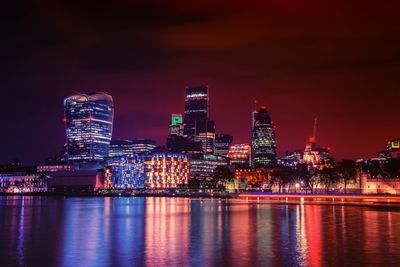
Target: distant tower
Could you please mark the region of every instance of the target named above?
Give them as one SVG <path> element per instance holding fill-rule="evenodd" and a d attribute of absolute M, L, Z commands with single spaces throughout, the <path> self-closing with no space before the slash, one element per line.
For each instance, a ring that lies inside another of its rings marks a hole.
<path fill-rule="evenodd" d="M 193 137 L 201 133 L 207 132 L 207 123 L 209 116 L 209 105 L 208 86 L 198 86 L 196 87 L 191 87 L 186 89 L 185 111 L 184 116 L 184 135 L 189 137 Z"/>
<path fill-rule="evenodd" d="M 185 113 L 184 114 L 184 136 L 188 138 L 193 141 L 201 143 L 201 148 L 203 153 L 208 154 L 214 154 L 215 126 L 215 122 L 210 120 L 209 119 L 209 103 L 208 86 L 198 86 L 196 87 L 191 87 L 186 89 Z"/>
<path fill-rule="evenodd" d="M 66 129 L 67 149 L 68 161 L 88 161 L 101 160 L 109 156 L 109 149 L 112 136 L 114 107 L 112 97 L 105 93 L 94 92 L 96 93 L 78 94 L 69 97 L 64 100 L 64 118 Z"/>
<path fill-rule="evenodd" d="M 276 145 L 275 134 L 275 130 L 273 125 L 269 114 L 265 106 L 262 106 L 257 113 L 257 111 L 253 111 L 253 118 L 252 141 L 252 164 L 254 168 L 262 167 L 266 167 L 275 165 L 277 161 Z"/>
<path fill-rule="evenodd" d="M 312 137 L 309 138 L 309 141 L 315 143 L 316 143 L 317 139 L 316 136 L 317 138 L 317 131 L 318 119 L 316 116 L 314 119 L 314 124 L 313 133 Z"/>

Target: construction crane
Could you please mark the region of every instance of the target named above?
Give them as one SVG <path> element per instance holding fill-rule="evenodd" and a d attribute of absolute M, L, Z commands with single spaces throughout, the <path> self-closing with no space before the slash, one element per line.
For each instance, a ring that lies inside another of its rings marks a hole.
<path fill-rule="evenodd" d="M 316 143 L 317 131 L 318 122 L 318 118 L 316 117 L 315 116 L 314 121 L 313 134 L 309 139 L 310 142 Z"/>

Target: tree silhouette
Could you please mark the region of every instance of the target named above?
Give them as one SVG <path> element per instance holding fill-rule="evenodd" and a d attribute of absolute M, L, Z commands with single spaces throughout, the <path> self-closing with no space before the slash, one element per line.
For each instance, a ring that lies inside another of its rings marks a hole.
<path fill-rule="evenodd" d="M 346 194 L 347 192 L 347 186 L 350 182 L 354 182 L 356 179 L 357 172 L 357 168 L 355 162 L 352 160 L 346 160 L 346 159 L 339 162 L 338 161 L 337 167 L 337 171 L 341 181 L 344 183 L 344 188 Z"/>
<path fill-rule="evenodd" d="M 384 171 L 388 176 L 392 178 L 400 176 L 400 158 L 395 159 L 393 158 L 389 159 L 388 160 L 384 167 Z"/>
<path fill-rule="evenodd" d="M 233 174 L 231 170 L 227 167 L 225 166 L 217 166 L 214 172 L 214 180 L 219 181 L 229 181 L 233 179 Z"/>
<path fill-rule="evenodd" d="M 286 167 L 281 167 L 281 168 L 274 170 L 272 174 L 272 183 L 278 184 L 279 189 L 278 189 L 280 193 L 282 192 L 282 188 L 286 185 L 292 182 L 294 178 L 296 175 L 296 171 L 290 168 Z"/>
<path fill-rule="evenodd" d="M 317 172 L 320 180 L 320 183 L 324 185 L 325 189 L 325 192 L 328 192 L 330 186 L 336 182 L 337 182 L 338 178 L 338 174 L 337 169 L 336 167 L 325 167 Z"/>

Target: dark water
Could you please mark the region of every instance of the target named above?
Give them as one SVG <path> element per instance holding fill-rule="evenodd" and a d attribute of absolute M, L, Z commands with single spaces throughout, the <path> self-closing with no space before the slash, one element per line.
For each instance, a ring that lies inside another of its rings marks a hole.
<path fill-rule="evenodd" d="M 320 205 L 298 205 L 251 203 L 237 200 L 197 200 L 173 198 L 74 198 L 28 197 L 0 197 L 0 266 L 221 266 L 400 266 L 400 213 L 393 211 L 382 211 L 367 207 Z"/>

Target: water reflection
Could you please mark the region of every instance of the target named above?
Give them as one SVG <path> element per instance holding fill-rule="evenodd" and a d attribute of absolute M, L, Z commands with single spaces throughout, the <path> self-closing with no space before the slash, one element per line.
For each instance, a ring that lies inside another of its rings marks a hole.
<path fill-rule="evenodd" d="M 251 202 L 231 200 L 208 200 L 169 198 L 86 198 L 0 197 L 0 266 L 194 266 L 322 266 L 343 265 L 354 266 L 371 265 L 396 266 L 400 260 L 400 213 L 393 211 L 381 211 L 366 207 L 322 205 L 314 205 L 299 203 L 268 204 L 261 202 Z"/>

